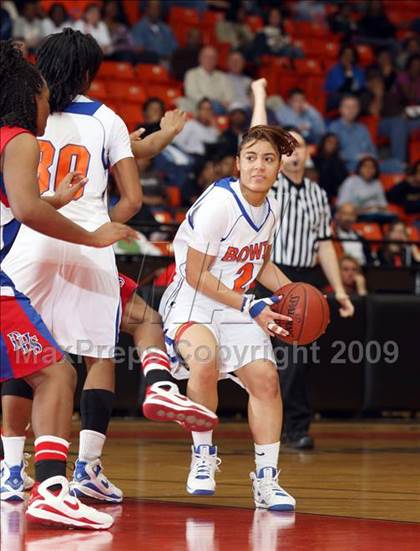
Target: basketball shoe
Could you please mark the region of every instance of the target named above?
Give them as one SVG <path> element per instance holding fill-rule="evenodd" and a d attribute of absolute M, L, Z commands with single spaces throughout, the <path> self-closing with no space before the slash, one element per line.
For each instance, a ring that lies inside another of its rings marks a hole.
<path fill-rule="evenodd" d="M 102 530 L 110 528 L 113 523 L 113 518 L 109 515 L 98 511 L 81 503 L 76 497 L 70 495 L 69 490 L 70 488 L 67 479 L 61 476 L 56 476 L 50 478 L 39 484 L 35 484 L 30 496 L 26 513 L 27 519 L 36 523 L 72 528 Z M 49 488 L 58 486 L 62 488 L 54 492 Z"/>
<path fill-rule="evenodd" d="M 25 467 L 23 462 L 19 465 L 9 466 L 4 460 L 1 461 L 0 484 L 0 501 L 24 501 L 25 481 L 25 475 L 24 471 Z"/>
<path fill-rule="evenodd" d="M 215 478 L 215 473 L 222 461 L 217 456 L 217 446 L 201 445 L 196 447 L 192 446 L 192 457 L 189 476 L 188 477 L 186 489 L 189 494 L 198 495 L 214 495 L 216 485 Z"/>
<path fill-rule="evenodd" d="M 171 382 L 163 381 L 152 384 L 147 390 L 146 395 L 143 405 L 143 413 L 148 420 L 157 421 L 172 421 L 177 422 L 183 426 L 187 431 L 208 431 L 213 429 L 219 422 L 216 414 L 204 406 L 197 404 L 179 392 L 177 385 Z"/>
<path fill-rule="evenodd" d="M 123 494 L 121 490 L 112 484 L 103 473 L 103 467 L 99 458 L 91 463 L 79 460 L 76 461 L 74 473 L 70 491 L 71 495 L 78 497 L 87 497 L 102 501 L 117 503 L 121 502 L 123 498 Z"/>
<path fill-rule="evenodd" d="M 278 478 L 280 471 L 272 467 L 265 467 L 260 469 L 255 473 L 251 471 L 250 477 L 253 482 L 253 492 L 255 505 L 256 507 L 275 511 L 295 511 L 296 502 L 295 499 L 282 488 L 278 483 Z"/>

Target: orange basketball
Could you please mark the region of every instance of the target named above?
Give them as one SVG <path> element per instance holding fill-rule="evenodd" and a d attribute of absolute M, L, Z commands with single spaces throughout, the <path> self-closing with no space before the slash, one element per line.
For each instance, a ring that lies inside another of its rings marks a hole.
<path fill-rule="evenodd" d="M 277 322 L 288 331 L 289 335 L 285 337 L 281 336 L 281 340 L 291 344 L 296 343 L 300 345 L 308 344 L 314 341 L 324 333 L 330 321 L 330 314 L 328 302 L 322 293 L 310 284 L 298 282 L 285 285 L 276 293 L 283 297 L 281 301 L 271 307 L 276 312 L 281 314 L 290 316 L 293 320 L 289 322 L 283 321 Z"/>

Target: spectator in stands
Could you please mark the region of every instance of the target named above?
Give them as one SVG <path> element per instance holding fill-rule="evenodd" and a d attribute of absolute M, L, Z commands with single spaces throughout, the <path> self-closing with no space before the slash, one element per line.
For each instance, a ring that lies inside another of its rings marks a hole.
<path fill-rule="evenodd" d="M 278 108 L 275 112 L 276 117 L 281 126 L 292 126 L 298 130 L 300 134 L 304 137 L 307 143 L 317 144 L 326 130 L 325 124 L 322 115 L 312 106 L 307 101 L 303 89 L 299 88 L 294 88 L 289 90 L 287 99 L 287 103 Z"/>
<path fill-rule="evenodd" d="M 345 203 L 352 203 L 355 207 L 360 221 L 373 221 L 381 223 L 391 222 L 396 217 L 387 211 L 387 203 L 384 191 L 381 183 L 379 179 L 380 171 L 378 161 L 373 157 L 367 156 L 359 161 L 354 175 L 349 176 L 343 183 L 338 192 L 337 205 L 340 206 Z"/>
<path fill-rule="evenodd" d="M 218 114 L 224 114 L 234 99 L 233 89 L 227 75 L 223 72 L 216 69 L 218 60 L 218 54 L 216 49 L 211 46 L 204 46 L 200 52 L 199 57 L 199 66 L 186 72 L 184 84 L 185 93 L 188 100 L 190 100 L 189 104 L 181 107 L 186 111 L 192 111 L 191 106 L 195 106 L 202 98 L 210 98 L 214 111 Z"/>
<path fill-rule="evenodd" d="M 401 102 L 405 106 L 416 106 L 420 105 L 420 54 L 414 54 L 407 59 L 405 70 L 398 75 L 396 83 L 396 90 Z"/>
<path fill-rule="evenodd" d="M 346 293 L 351 296 L 351 295 L 366 296 L 367 292 L 366 280 L 362 272 L 360 264 L 357 259 L 348 254 L 339 259 L 339 263 L 342 282 Z M 328 293 L 333 292 L 332 287 L 328 287 L 323 290 Z"/>
<path fill-rule="evenodd" d="M 246 63 L 244 56 L 240 51 L 232 51 L 227 58 L 227 67 L 228 69 L 227 76 L 232 87 L 236 105 L 241 105 L 245 108 L 251 108 L 250 91 L 250 87 L 252 79 L 248 76 L 244 74 L 244 71 Z"/>
<path fill-rule="evenodd" d="M 105 55 L 112 53 L 111 42 L 111 37 L 106 24 L 102 21 L 100 8 L 97 4 L 93 3 L 87 5 L 83 13 L 82 19 L 75 22 L 74 28 L 85 34 L 89 34 L 93 36 L 98 43 Z"/>
<path fill-rule="evenodd" d="M 420 160 L 419 160 L 407 170 L 407 175 L 405 179 L 390 189 L 386 194 L 386 198 L 391 203 L 403 207 L 406 214 L 412 215 L 415 214 L 419 215 L 418 219 L 420 222 Z"/>
<path fill-rule="evenodd" d="M 359 40 L 364 43 L 368 43 L 376 45 L 393 45 L 396 30 L 394 25 L 390 21 L 383 9 L 383 5 L 381 0 L 370 0 L 367 4 L 367 8 L 364 17 L 359 22 Z"/>
<path fill-rule="evenodd" d="M 154 54 L 158 60 L 163 61 L 169 60 L 173 53 L 177 49 L 178 44 L 169 26 L 164 23 L 161 18 L 161 3 L 157 0 L 149 0 L 146 6 L 145 13 L 141 20 L 132 28 L 132 34 L 135 44 L 147 52 Z"/>
<path fill-rule="evenodd" d="M 165 107 L 164 103 L 160 98 L 156 97 L 149 97 L 143 106 L 143 121 L 137 125 L 145 129 L 145 131 L 142 137 L 145 137 L 150 134 L 159 130 L 160 128 L 160 122 L 165 112 Z"/>
<path fill-rule="evenodd" d="M 339 33 L 343 35 L 343 42 L 349 42 L 356 33 L 357 35 L 358 27 L 357 21 L 354 19 L 352 5 L 348 2 L 343 2 L 338 4 L 338 9 L 328 16 L 328 21 L 331 32 L 335 33 Z"/>
<path fill-rule="evenodd" d="M 0 40 L 7 40 L 11 38 L 13 31 L 13 22 L 11 17 L 8 11 L 2 7 L 0 7 Z"/>
<path fill-rule="evenodd" d="M 30 0 L 23 4 L 21 8 L 20 15 L 14 23 L 13 32 L 13 37 L 21 40 L 25 42 L 27 47 L 31 50 L 35 50 L 43 36 L 43 29 L 42 20 L 40 16 L 40 11 L 39 2 L 35 0 Z"/>
<path fill-rule="evenodd" d="M 232 4 L 226 14 L 226 18 L 217 22 L 216 31 L 217 41 L 225 43 L 230 43 L 233 49 L 238 49 L 245 54 L 250 52 L 250 48 L 254 39 L 254 33 L 246 22 L 247 14 L 246 2 L 241 2 L 238 7 L 236 4 Z"/>
<path fill-rule="evenodd" d="M 199 53 L 202 47 L 202 35 L 199 29 L 195 28 L 189 28 L 186 34 L 186 41 L 185 46 L 177 49 L 174 53 L 171 60 L 171 70 L 176 81 L 183 81 L 187 71 L 197 66 L 198 62 Z"/>
<path fill-rule="evenodd" d="M 408 241 L 408 235 L 406 226 L 402 221 L 398 221 L 391 224 L 385 236 L 386 243 L 378 249 L 378 258 L 382 266 L 407 267 L 420 262 L 420 249 L 415 245 L 407 245 L 403 243 L 395 243 L 395 241 L 404 242 Z"/>
<path fill-rule="evenodd" d="M 370 74 L 379 74 L 383 79 L 386 92 L 390 92 L 393 88 L 395 84 L 397 76 L 397 72 L 394 58 L 389 48 L 383 47 L 378 50 L 376 56 L 376 61 L 373 65 L 368 68 L 367 73 Z"/>
<path fill-rule="evenodd" d="M 42 22 L 43 32 L 43 37 L 53 34 L 62 32 L 65 27 L 69 27 L 73 28 L 73 21 L 70 19 L 67 11 L 63 4 L 57 3 L 53 3 L 48 12 L 48 17 L 44 18 Z"/>
<path fill-rule="evenodd" d="M 107 58 L 116 61 L 126 61 L 134 64 L 143 61 L 142 56 L 135 46 L 134 41 L 132 37 L 121 5 L 116 0 L 106 0 L 103 5 L 102 10 L 102 18 L 108 30 L 111 40 L 111 46 Z"/>
<path fill-rule="evenodd" d="M 261 31 L 257 33 L 252 48 L 252 52 L 257 60 L 261 55 L 286 56 L 293 58 L 298 58 L 303 57 L 302 50 L 294 45 L 289 35 L 285 32 L 282 11 L 276 7 L 269 8 L 265 21 L 265 25 Z"/>
<path fill-rule="evenodd" d="M 221 149 L 227 153 L 236 156 L 238 151 L 238 146 L 245 132 L 249 127 L 249 119 L 245 110 L 242 105 L 233 103 L 229 111 L 229 126 L 222 134 L 219 140 L 221 145 Z"/>
<path fill-rule="evenodd" d="M 397 59 L 397 64 L 400 69 L 404 69 L 404 68 L 409 57 L 412 55 L 420 54 L 420 36 L 409 36 L 404 42 L 402 48 L 403 48 Z"/>
<path fill-rule="evenodd" d="M 340 145 L 337 136 L 329 131 L 323 137 L 318 146 L 316 154 L 312 159 L 318 175 L 318 183 L 326 191 L 330 201 L 337 196 L 338 189 L 348 175 L 348 171 L 343 161 L 340 156 Z"/>
<path fill-rule="evenodd" d="M 155 168 L 153 159 L 148 158 L 144 159 L 137 159 L 137 164 L 140 174 L 143 192 L 143 204 L 149 205 L 151 207 L 157 207 L 155 206 L 163 207 L 167 205 L 167 201 L 165 189 L 165 178 L 163 173 Z"/>
<path fill-rule="evenodd" d="M 220 134 L 214 114 L 211 101 L 207 98 L 203 98 L 198 102 L 196 119 L 187 121 L 184 128 L 175 138 L 172 143 L 185 153 L 195 156 L 204 156 L 206 151 L 206 144 L 211 144 L 217 142 Z"/>
<path fill-rule="evenodd" d="M 325 89 L 327 93 L 327 109 L 331 110 L 337 107 L 341 98 L 345 94 L 356 94 L 360 92 L 364 86 L 365 80 L 363 70 L 358 66 L 359 60 L 357 51 L 353 45 L 345 44 L 340 48 L 338 63 L 331 67 L 326 76 Z"/>
<path fill-rule="evenodd" d="M 357 219 L 357 212 L 355 206 L 351 203 L 343 203 L 337 208 L 334 219 L 333 228 L 334 237 L 344 241 L 335 242 L 338 256 L 343 254 L 352 256 L 362 265 L 370 264 L 373 260 L 369 244 L 362 236 L 352 228 Z"/>
<path fill-rule="evenodd" d="M 357 97 L 349 95 L 342 98 L 339 108 L 340 118 L 331 123 L 329 129 L 332 133 L 336 134 L 340 143 L 340 154 L 345 163 L 348 170 L 353 171 L 359 160 L 366 154 L 376 157 L 377 153 L 368 130 L 364 124 L 356 122 L 360 109 L 360 103 Z"/>
<path fill-rule="evenodd" d="M 229 153 L 223 152 L 214 161 L 214 167 L 215 171 L 216 179 L 227 178 L 225 177 L 230 177 L 236 173 L 236 169 L 235 156 Z"/>

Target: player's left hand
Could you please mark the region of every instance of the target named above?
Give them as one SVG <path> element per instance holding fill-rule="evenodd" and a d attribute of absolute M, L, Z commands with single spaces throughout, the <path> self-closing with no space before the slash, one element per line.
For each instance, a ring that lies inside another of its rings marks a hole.
<path fill-rule="evenodd" d="M 88 182 L 88 178 L 83 176 L 80 172 L 75 172 L 75 171 L 67 174 L 59 183 L 56 189 L 54 197 L 54 204 L 55 208 L 59 209 L 66 205 L 72 201 L 78 198 L 78 194 L 86 184 Z"/>
<path fill-rule="evenodd" d="M 274 312 L 271 308 L 272 305 L 278 303 L 283 297 L 276 295 L 262 299 L 255 299 L 253 295 L 244 295 L 244 305 L 241 311 L 248 312 L 251 317 L 263 330 L 268 336 L 286 336 L 290 333 L 276 322 L 279 320 L 288 321 L 292 321 L 292 318 L 288 316 Z"/>
<path fill-rule="evenodd" d="M 336 301 L 338 302 L 340 306 L 339 310 L 340 316 L 344 318 L 348 317 L 352 317 L 354 314 L 354 306 L 351 301 L 348 295 L 346 294 L 342 294 L 336 293 L 335 296 Z"/>
<path fill-rule="evenodd" d="M 174 109 L 176 110 L 167 111 L 164 115 L 160 122 L 161 130 L 171 132 L 175 136 L 180 133 L 183 129 L 185 125 L 187 118 L 186 113 L 178 109 Z"/>

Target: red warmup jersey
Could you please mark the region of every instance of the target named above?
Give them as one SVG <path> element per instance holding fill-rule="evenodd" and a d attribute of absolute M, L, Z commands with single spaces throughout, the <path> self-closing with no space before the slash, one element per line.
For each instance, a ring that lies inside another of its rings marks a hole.
<path fill-rule="evenodd" d="M 29 299 L 24 295 L 16 290 L 12 280 L 0 269 L 0 381 L 27 376 L 60 360 L 63 354 L 39 315 L 31 305 Z M 3 260 L 11 248 L 21 225 L 15 218 L 9 204 L 2 173 L 0 173 L 1 237 L 1 262 Z M 7 144 L 16 136 L 29 131 L 16 127 L 0 127 L 0 154 L 2 154 Z"/>
<path fill-rule="evenodd" d="M 118 273 L 120 288 L 121 307 L 123 314 L 125 308 L 127 304 L 138 287 L 137 283 L 132 279 L 125 275 Z"/>

